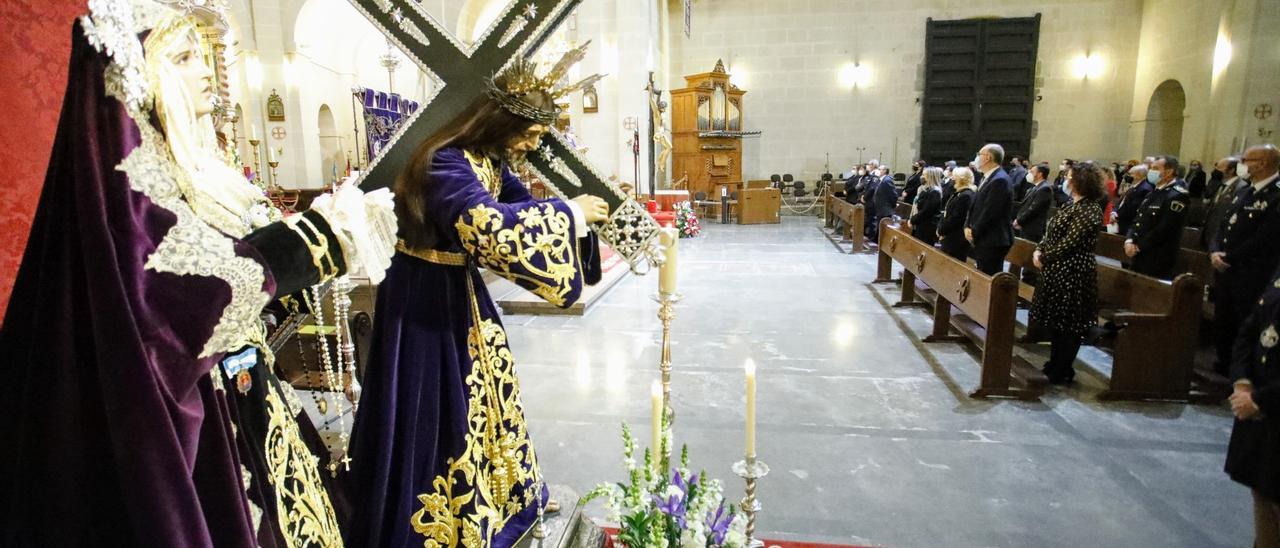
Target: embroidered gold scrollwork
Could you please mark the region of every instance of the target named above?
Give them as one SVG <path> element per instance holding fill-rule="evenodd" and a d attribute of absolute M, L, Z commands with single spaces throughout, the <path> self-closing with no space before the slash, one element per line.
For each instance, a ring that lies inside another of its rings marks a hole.
<path fill-rule="evenodd" d="M 464 150 L 464 155 L 470 165 L 472 170 L 480 181 L 483 187 L 488 191 L 490 195 L 496 199 L 500 195 L 502 183 L 501 173 L 496 169 L 492 161 L 487 155 L 479 154 Z"/>
<path fill-rule="evenodd" d="M 527 432 L 512 356 L 507 344 L 505 331 L 495 321 L 480 318 L 472 293 L 474 320 L 468 334 L 468 351 L 472 361 L 472 370 L 465 380 L 470 395 L 467 421 L 468 429 L 462 454 L 447 461 L 447 472 L 433 480 L 434 492 L 418 495 L 423 507 L 410 518 L 413 530 L 425 537 L 424 546 L 429 548 L 463 546 L 470 548 L 489 545 L 508 520 L 535 502 L 538 493 L 528 486 L 534 481 L 535 459 Z"/>
<path fill-rule="evenodd" d="M 265 448 L 270 480 L 276 492 L 277 521 L 287 542 L 293 547 L 341 547 L 343 543 L 332 504 L 322 485 L 318 459 L 301 439 L 299 429 L 288 407 L 275 389 L 267 388 L 266 393 L 269 420 Z"/>
<path fill-rule="evenodd" d="M 495 273 L 516 282 L 526 282 L 535 294 L 554 305 L 563 306 L 577 276 L 579 257 L 571 235 L 571 220 L 568 214 L 556 210 L 551 203 L 538 203 L 517 212 L 519 220 L 512 228 L 503 228 L 507 220 L 499 210 L 480 204 L 470 209 L 455 225 L 465 250 L 479 260 L 481 265 Z"/>

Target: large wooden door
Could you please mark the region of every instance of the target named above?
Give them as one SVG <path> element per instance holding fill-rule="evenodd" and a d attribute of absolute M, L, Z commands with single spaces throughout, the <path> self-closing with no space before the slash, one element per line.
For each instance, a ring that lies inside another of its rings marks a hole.
<path fill-rule="evenodd" d="M 968 161 L 983 144 L 993 142 L 1005 147 L 1006 156 L 1029 157 L 1035 96 L 1035 76 L 1040 18 L 1038 13 L 1035 17 L 944 21 L 927 20 L 925 83 L 922 118 L 921 157 L 931 164 L 938 165 L 948 160 Z"/>

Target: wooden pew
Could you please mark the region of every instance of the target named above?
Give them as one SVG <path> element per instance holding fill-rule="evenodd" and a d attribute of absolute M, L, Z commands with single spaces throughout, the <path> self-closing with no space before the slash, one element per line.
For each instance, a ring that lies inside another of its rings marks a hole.
<path fill-rule="evenodd" d="M 1208 252 L 1199 247 L 1199 229 L 1189 228 L 1183 234 L 1192 234 L 1196 238 L 1195 247 L 1187 247 L 1188 238 L 1184 237 L 1175 262 L 1175 273 L 1189 273 L 1197 277 L 1206 287 L 1211 287 L 1215 278 Z M 1101 233 L 1094 251 L 1098 256 L 1107 258 L 1122 263 L 1130 260 L 1124 253 L 1124 237 L 1117 234 Z M 1207 292 L 1202 300 L 1201 315 L 1206 321 L 1213 321 L 1213 303 L 1208 299 Z"/>
<path fill-rule="evenodd" d="M 836 219 L 843 221 L 843 227 L 840 237 L 844 240 L 852 240 L 852 247 L 850 253 L 858 253 L 866 250 L 865 236 L 862 229 L 865 217 L 865 210 L 863 206 L 851 204 L 839 197 L 830 196 L 826 198 L 826 227 L 834 227 Z"/>
<path fill-rule="evenodd" d="M 904 219 L 909 220 L 911 216 L 912 204 L 900 201 L 895 208 L 895 213 L 900 219 Z"/>
<path fill-rule="evenodd" d="M 1208 252 L 1200 249 L 1198 239 L 1193 247 L 1187 247 L 1185 237 L 1175 262 L 1175 272 L 1182 273 L 1191 273 L 1207 284 L 1213 280 L 1213 271 Z M 1095 254 L 1122 263 L 1131 261 L 1124 253 L 1124 247 L 1125 237 L 1117 234 L 1100 233 L 1095 248 Z M 1198 238 L 1198 229 L 1187 229 L 1196 233 Z"/>
<path fill-rule="evenodd" d="M 1198 335 L 1203 284 L 1195 274 L 1181 274 L 1171 282 L 1145 276 L 1106 262 L 1097 263 L 1099 309 L 1120 328 L 1115 338 L 1112 371 L 1108 389 L 1098 397 L 1105 400 L 1157 400 L 1200 401 L 1207 396 L 1192 389 L 1194 359 Z M 1036 270 L 1031 259 L 1037 244 L 1018 237 L 1006 258 L 1014 274 L 1024 269 Z M 1034 295 L 1034 287 L 1020 283 L 1018 296 L 1029 301 Z"/>
<path fill-rule="evenodd" d="M 876 281 L 890 280 L 893 261 L 903 265 L 902 300 L 897 306 L 917 303 L 916 280 L 932 288 L 934 295 L 932 333 L 923 340 L 929 342 L 968 339 L 982 348 L 981 377 L 979 387 L 969 395 L 976 398 L 996 397 L 1035 400 L 1043 393 L 1043 376 L 1014 377 L 1013 373 L 1014 359 L 1013 353 L 1018 279 L 1007 272 L 988 277 L 969 264 L 957 260 L 913 237 L 888 219 L 883 219 L 880 226 L 879 264 Z M 951 334 L 953 327 L 964 336 L 957 337 Z M 962 313 L 952 316 L 953 305 Z"/>

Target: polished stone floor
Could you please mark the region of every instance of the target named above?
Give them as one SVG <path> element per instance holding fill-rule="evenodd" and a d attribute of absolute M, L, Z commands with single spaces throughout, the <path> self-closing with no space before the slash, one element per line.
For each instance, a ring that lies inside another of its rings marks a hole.
<path fill-rule="evenodd" d="M 1099 403 L 1097 381 L 1085 375 L 1083 387 L 1055 390 L 1039 403 L 971 400 L 963 394 L 977 383 L 978 361 L 974 350 L 958 343 L 921 343 L 931 321 L 923 309 L 890 309 L 899 292 L 892 285 L 873 285 L 874 255 L 843 255 L 824 237 L 815 219 L 787 217 L 782 225 L 745 226 L 706 224 L 703 237 L 680 242 L 680 290 L 684 295 L 675 320 L 673 384 L 677 443 L 688 443 L 695 465 L 720 478 L 736 499 L 743 485 L 729 470 L 743 451 L 743 361 L 751 357 L 759 367 L 759 456 L 773 468 L 758 490 L 764 506 L 759 529 L 769 538 L 906 547 L 1249 546 L 1252 526 L 1248 493 L 1221 472 L 1231 421 L 1225 407 L 1172 404 Z M 535 446 L 548 481 L 583 492 L 599 482 L 621 480 L 620 423 L 630 422 L 640 440 L 648 440 L 649 386 L 657 376 L 660 334 L 655 305 L 656 275 L 628 277 L 583 317 L 506 316 Z"/>

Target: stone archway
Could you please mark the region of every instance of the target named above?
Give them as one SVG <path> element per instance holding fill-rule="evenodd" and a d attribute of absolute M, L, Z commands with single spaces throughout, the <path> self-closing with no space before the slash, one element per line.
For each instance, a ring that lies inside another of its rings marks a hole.
<path fill-rule="evenodd" d="M 317 123 L 320 158 L 319 172 L 326 183 L 331 182 L 335 176 L 340 177 L 345 173 L 346 160 L 343 155 L 342 138 L 338 131 L 333 113 L 328 104 L 322 104 L 319 109 L 317 117 Z"/>
<path fill-rule="evenodd" d="M 1146 119 L 1146 129 L 1143 146 L 1143 155 L 1155 155 L 1160 154 L 1179 155 L 1181 146 L 1186 104 L 1186 96 L 1182 85 L 1178 81 L 1170 79 L 1160 84 L 1153 93 L 1148 107 Z"/>

